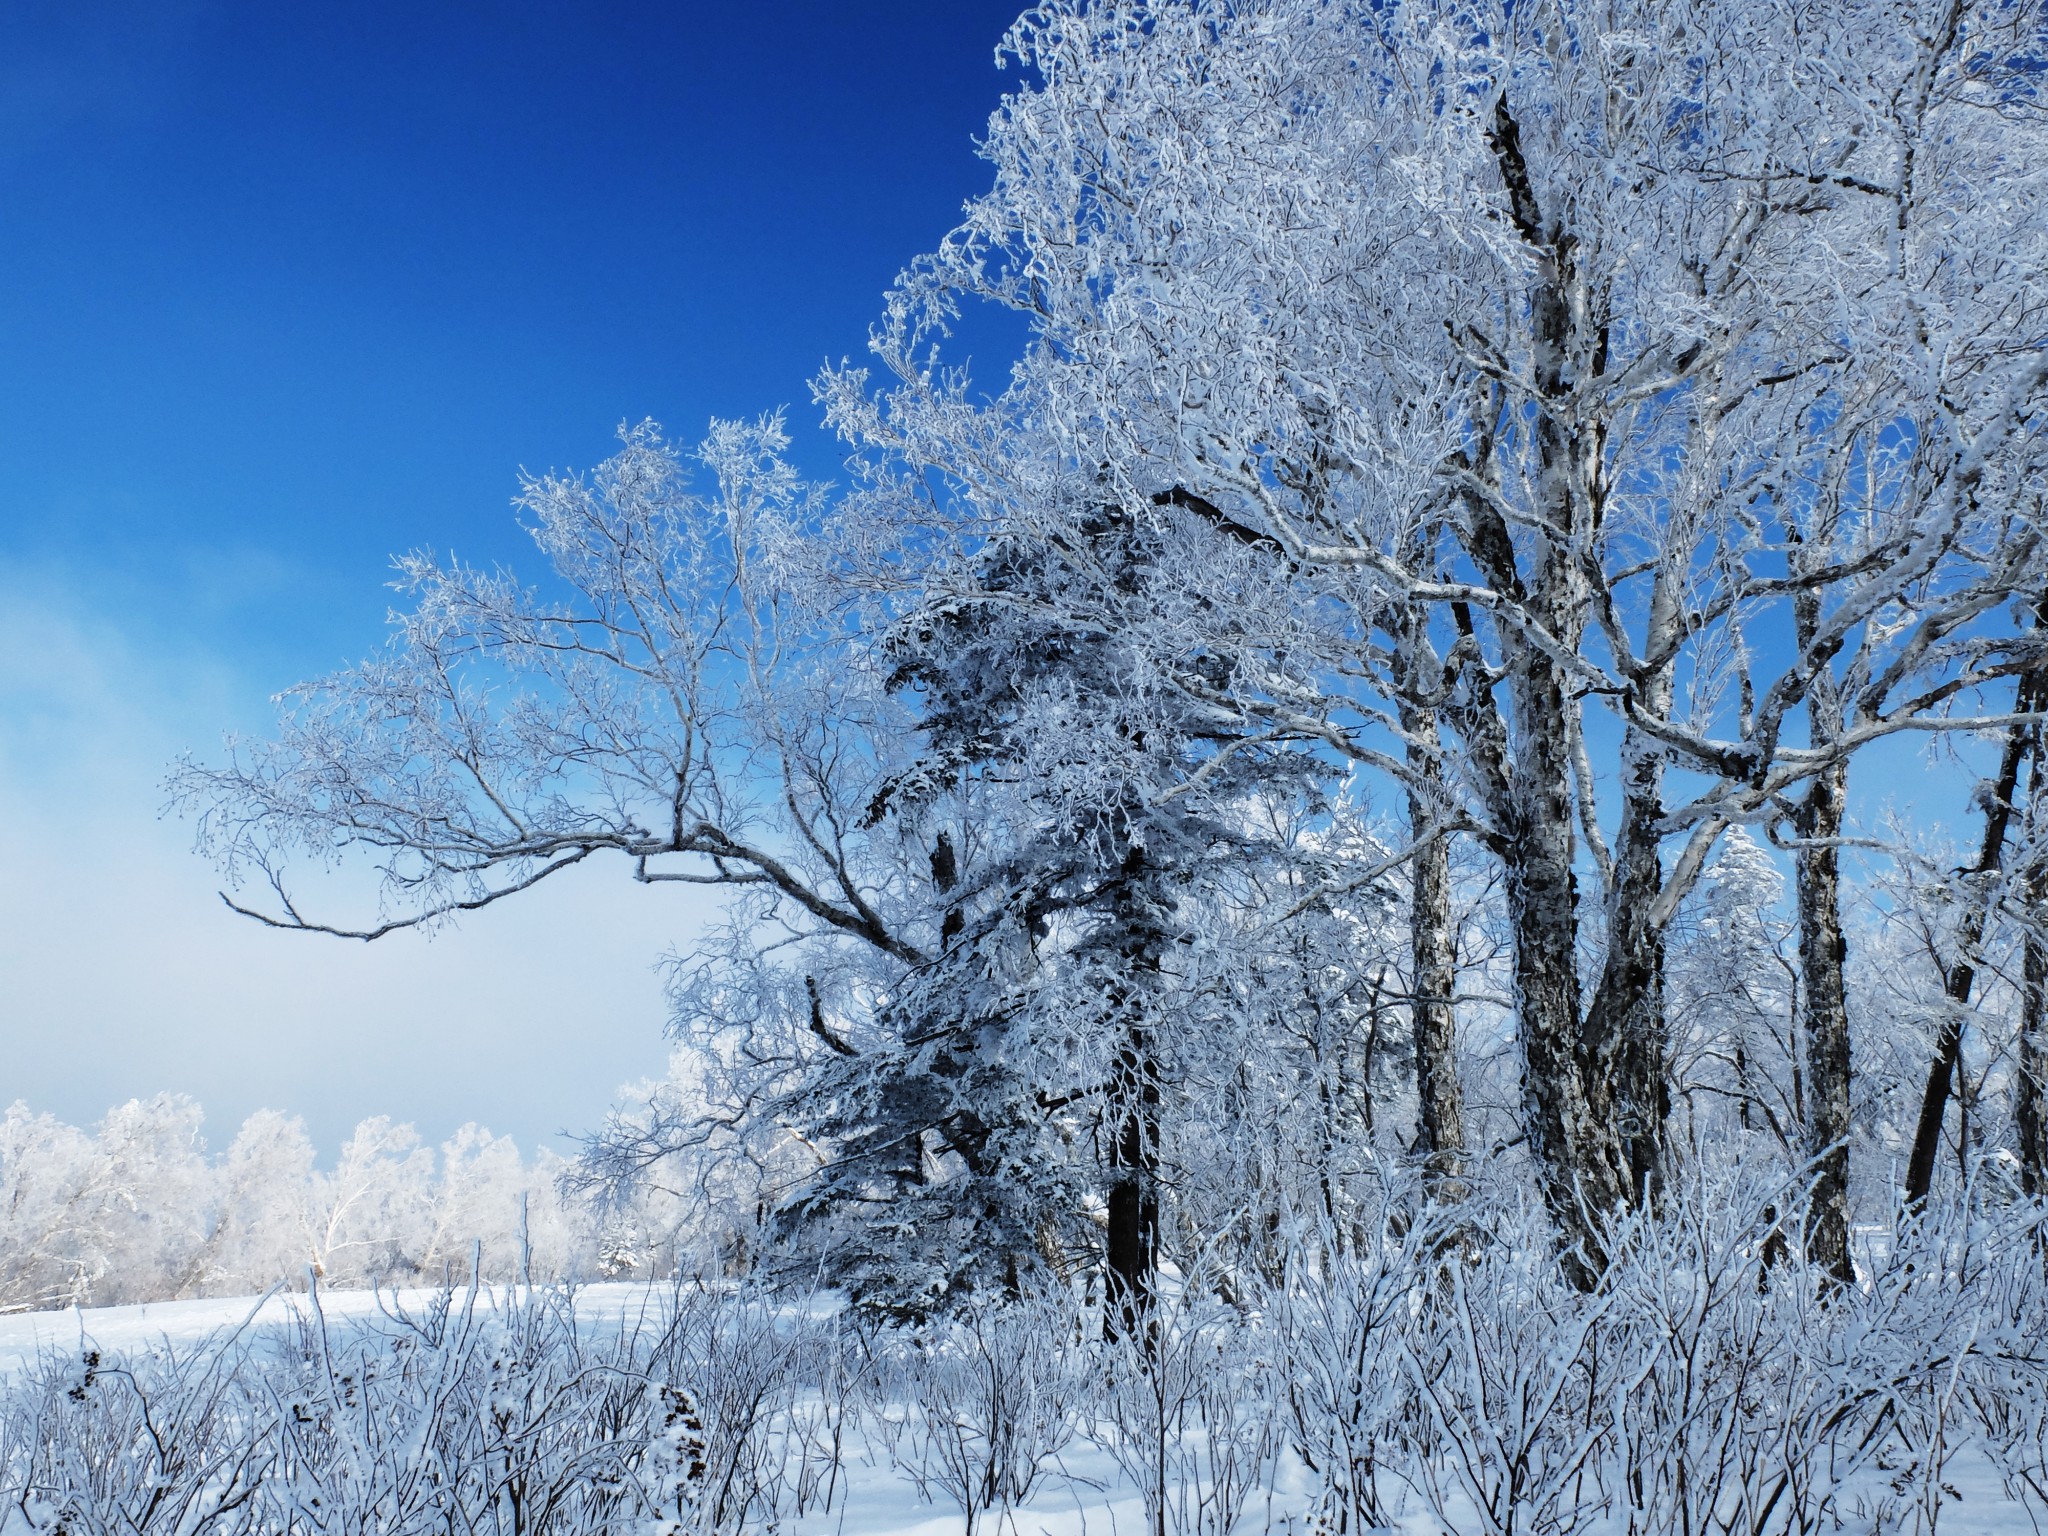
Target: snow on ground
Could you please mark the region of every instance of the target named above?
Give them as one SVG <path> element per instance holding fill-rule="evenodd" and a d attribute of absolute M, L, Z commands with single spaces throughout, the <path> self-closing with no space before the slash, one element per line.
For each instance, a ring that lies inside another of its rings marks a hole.
<path fill-rule="evenodd" d="M 74 1308 L 0 1315 L 0 1383 L 52 1355 L 74 1360 L 85 1347 L 110 1354 L 173 1346 L 189 1347 L 230 1331 L 282 1328 L 307 1312 L 310 1299 L 302 1293 L 275 1293 L 267 1297 L 208 1298 L 86 1309 Z M 956 1536 L 964 1524 L 959 1511 L 922 1502 L 880 1445 L 862 1443 L 848 1461 L 848 1498 L 826 1515 L 790 1524 L 790 1536 Z M 1138 1496 L 1116 1486 L 1117 1472 L 1101 1454 L 1079 1446 L 1060 1463 L 1067 1475 L 1048 1478 L 1049 1490 L 1015 1517 L 1016 1536 L 1137 1536 L 1146 1529 Z M 667 1293 L 665 1285 L 633 1282 L 586 1285 L 575 1293 L 579 1322 L 598 1327 L 660 1317 Z M 420 1312 L 439 1294 L 431 1288 L 387 1290 L 324 1290 L 318 1306 L 331 1323 L 372 1320 L 395 1311 Z M 504 1289 L 487 1286 L 485 1301 Z"/>
<path fill-rule="evenodd" d="M 0 1315 L 0 1383 L 49 1354 L 72 1358 L 87 1346 L 111 1353 L 196 1344 L 226 1331 L 283 1327 L 310 1305 L 304 1294 L 277 1293 L 269 1296 L 173 1301 L 124 1306 Z M 1001 1519 L 983 1517 L 982 1530 L 1004 1536 L 1144 1536 L 1148 1529 L 1141 1501 L 1102 1450 L 1076 1441 L 1029 1503 Z M 847 1496 L 827 1514 L 789 1523 L 789 1536 L 955 1536 L 963 1530 L 962 1514 L 947 1504 L 924 1501 L 878 1442 L 862 1436 L 847 1459 Z M 2005 1496 L 1993 1465 L 1972 1445 L 1955 1454 L 1946 1481 L 1958 1497 L 1942 1505 L 1936 1536 L 2042 1536 L 2042 1530 L 2023 1506 Z M 601 1327 L 660 1317 L 667 1287 L 636 1282 L 588 1285 L 577 1291 L 577 1314 L 582 1323 Z M 1299 1465 L 1280 1469 L 1272 1487 L 1254 1499 L 1238 1532 L 1306 1532 L 1312 1528 Z M 318 1304 L 331 1323 L 373 1319 L 396 1310 L 419 1312 L 438 1293 L 421 1288 L 379 1292 L 356 1290 L 322 1292 Z M 1915 1529 L 1877 1516 L 1881 1485 L 1873 1478 L 1867 1497 L 1850 1491 L 1841 1507 L 1843 1536 L 1883 1536 Z M 1410 1502 L 1397 1511 L 1397 1536 L 1445 1536 L 1444 1530 Z M 1461 1522 L 1449 1536 L 1477 1536 L 1487 1528 L 1476 1518 Z"/>
<path fill-rule="evenodd" d="M 309 1303 L 305 1294 L 280 1292 L 267 1296 L 167 1301 L 121 1306 L 0 1314 L 0 1377 L 14 1374 L 49 1352 L 71 1357 L 85 1344 L 110 1352 L 145 1349 L 166 1344 L 187 1345 L 246 1326 L 261 1329 L 281 1326 L 306 1313 Z M 634 1316 L 659 1316 L 664 1289 L 637 1282 L 588 1285 L 577 1289 L 577 1316 L 587 1323 L 614 1323 Z M 343 1321 L 374 1318 L 393 1309 L 418 1313 L 439 1293 L 432 1288 L 389 1290 L 323 1290 L 318 1303 L 329 1320 Z M 486 1287 L 487 1295 L 503 1288 Z"/>

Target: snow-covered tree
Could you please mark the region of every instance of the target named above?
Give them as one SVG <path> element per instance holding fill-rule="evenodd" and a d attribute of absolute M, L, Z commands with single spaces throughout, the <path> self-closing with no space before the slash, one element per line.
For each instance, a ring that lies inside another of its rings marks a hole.
<path fill-rule="evenodd" d="M 95 1160 L 92 1136 L 16 1101 L 0 1119 L 0 1210 L 5 1210 L 8 1241 L 0 1258 L 0 1311 L 65 1304 L 86 1292 L 99 1269 L 88 1227 L 87 1193 Z"/>
<path fill-rule="evenodd" d="M 1786 874 L 1768 849 L 1740 827 L 1729 830 L 1674 927 L 1667 959 L 1674 1098 L 1685 1104 L 1696 1141 L 1731 1119 L 1742 1133 L 1753 1132 L 1779 1150 L 1789 1176 L 1807 1161 L 1801 1056 L 1796 1033 L 1799 968 L 1791 951 L 1792 922 L 1785 910 Z"/>
<path fill-rule="evenodd" d="M 224 1293 L 258 1292 L 282 1280 L 297 1280 L 315 1260 L 312 1202 L 316 1175 L 316 1151 L 302 1121 L 272 1110 L 258 1110 L 246 1119 L 223 1155 L 216 1176 L 214 1225 L 201 1284 Z"/>
<path fill-rule="evenodd" d="M 1171 500 L 1285 567 L 1326 624 L 1282 626 L 1235 676 L 1228 703 L 1425 790 L 1434 789 L 1387 740 L 1426 747 L 1418 710 L 1450 726 L 1463 813 L 1501 864 L 1514 956 L 1526 1123 L 1558 1222 L 1590 1274 L 1599 1252 L 1582 1213 L 1623 1208 L 1655 1188 L 1668 1090 L 1662 936 L 1727 825 L 1777 823 L 1871 738 L 1935 724 L 1947 706 L 2014 674 L 2030 654 L 1999 605 L 2040 585 L 2043 555 L 2034 514 L 2044 357 L 2036 253 L 2044 230 L 2033 7 L 1945 0 L 1920 6 L 1659 3 L 1127 4 L 1043 6 L 1011 38 L 1034 80 L 1007 101 L 984 142 L 996 179 L 949 240 L 905 274 L 875 341 L 886 382 L 841 369 L 820 385 L 833 420 L 857 442 L 885 445 L 1000 525 L 1005 451 L 1044 456 L 1046 436 L 1132 510 Z M 982 299 L 1025 314 L 1034 341 L 1003 395 L 984 408 L 930 350 L 959 304 Z M 1801 837 L 1818 848 L 1840 836 L 1822 806 Z M 1823 1041 L 1830 1103 L 1847 1058 Z M 1388 611 L 1417 604 L 1429 623 L 1387 625 Z"/>
<path fill-rule="evenodd" d="M 758 888 L 800 920 L 912 962 L 923 952 L 896 924 L 894 870 L 860 838 L 860 812 L 880 771 L 869 759 L 892 739 L 868 719 L 875 701 L 789 583 L 797 545 L 810 529 L 816 500 L 781 457 L 788 440 L 776 419 L 718 424 L 694 454 L 676 450 L 650 424 L 622 430 L 623 448 L 592 475 L 528 477 L 517 500 L 553 578 L 544 586 L 415 554 L 398 561 L 398 586 L 415 599 L 381 657 L 286 694 L 278 739 L 238 746 L 225 767 L 182 766 L 173 792 L 200 812 L 200 840 L 237 880 L 253 875 L 271 887 L 263 921 L 363 938 L 446 919 L 526 889 L 593 855 L 624 858 L 636 879 Z M 369 851 L 384 881 L 380 920 L 348 929 L 303 918 L 286 887 L 284 864 L 293 854 L 326 857 L 342 848 Z M 689 490 L 692 468 L 704 468 L 714 483 L 709 496 Z"/>
<path fill-rule="evenodd" d="M 1057 519 L 1058 538 L 998 538 L 923 572 L 922 589 L 880 638 L 894 688 L 917 699 L 919 756 L 883 785 L 868 814 L 931 849 L 932 886 L 943 906 L 939 950 L 890 993 L 778 1110 L 837 1151 L 790 1213 L 801 1221 L 840 1207 L 831 1247 L 872 1279 L 890 1274 L 907 1295 L 942 1297 L 997 1275 L 1010 1285 L 1043 1254 L 1065 1269 L 1098 1249 L 1114 1307 L 1128 1313 L 1147 1305 L 1169 1198 L 1160 1162 L 1168 1122 L 1185 1109 L 1187 1043 L 1197 1033 L 1225 885 L 1286 852 L 1261 836 L 1252 813 L 1262 790 L 1298 799 L 1312 789 L 1319 766 L 1271 731 L 1248 731 L 1240 715 L 1200 703 L 1158 672 L 1152 653 L 1183 595 L 1153 576 L 1172 561 L 1183 533 L 1173 517 L 1135 519 L 1111 505 Z M 1087 492 L 1050 474 L 1016 484 L 1014 502 Z M 1228 658 L 1175 656 L 1227 687 Z M 1104 1222 L 1099 1245 L 1076 1227 L 1089 1208 Z"/>
<path fill-rule="evenodd" d="M 301 1121 L 265 1109 L 250 1116 L 218 1159 L 207 1156 L 198 1104 L 167 1095 L 115 1108 L 89 1133 L 14 1104 L 0 1122 L 0 1311 L 260 1292 L 277 1285 L 302 1289 L 310 1275 L 335 1285 L 467 1281 L 480 1257 L 484 1279 L 573 1279 L 602 1272 L 596 1214 L 562 1187 L 565 1163 L 545 1150 L 529 1161 L 512 1142 L 473 1124 L 462 1127 L 436 1153 L 409 1128 L 379 1116 L 359 1124 L 331 1167 L 322 1169 Z"/>

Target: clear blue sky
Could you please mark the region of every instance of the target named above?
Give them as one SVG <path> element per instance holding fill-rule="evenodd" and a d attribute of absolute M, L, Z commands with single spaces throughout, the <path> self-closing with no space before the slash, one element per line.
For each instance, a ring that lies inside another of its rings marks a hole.
<path fill-rule="evenodd" d="M 882 289 L 904 261 L 940 234 L 983 177 L 970 145 L 1007 80 L 991 57 L 1016 0 L 896 0 L 892 3 L 284 5 L 3 1 L 0 13 L 0 544 L 9 557 L 112 566 L 144 608 L 292 662 L 358 649 L 384 556 L 419 541 L 494 549 L 514 535 L 503 510 L 513 468 L 590 462 L 619 418 L 653 415 L 677 429 L 787 401 L 810 424 L 805 382 L 824 357 L 859 352 Z M 238 574 L 210 579 L 191 568 L 225 561 Z"/>
<path fill-rule="evenodd" d="M 886 284 L 905 260 L 938 239 L 986 176 L 971 143 L 1009 82 L 992 57 L 1016 0 L 897 0 L 889 5 L 76 3 L 0 0 L 0 869 L 0 1094 L 80 1120 L 133 1093 L 176 1088 L 208 1103 L 216 1140 L 258 1102 L 303 1112 L 329 1144 L 357 1115 L 388 1110 L 436 1134 L 473 1115 L 525 1139 L 592 1122 L 613 1082 L 659 1065 L 661 1011 L 650 962 L 689 921 L 609 888 L 375 960 L 239 929 L 206 906 L 208 878 L 155 816 L 155 785 L 171 752 L 211 749 L 224 727 L 261 727 L 266 694 L 378 643 L 388 554 L 424 543 L 482 560 L 523 553 L 507 504 L 515 469 L 589 465 L 621 419 L 653 415 L 676 431 L 788 403 L 808 465 L 831 473 L 805 383 L 824 358 L 859 353 Z M 605 979 L 519 971 L 554 942 Z M 490 1040 L 506 1040 L 508 1061 L 478 1060 Z"/>

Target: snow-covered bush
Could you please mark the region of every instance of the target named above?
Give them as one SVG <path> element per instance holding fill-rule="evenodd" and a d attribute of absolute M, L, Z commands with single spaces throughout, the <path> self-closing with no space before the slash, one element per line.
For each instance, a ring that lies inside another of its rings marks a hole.
<path fill-rule="evenodd" d="M 1461 1263 L 1461 1255 L 1443 1252 L 1447 1236 L 1455 1247 L 1455 1228 L 1433 1216 L 1410 1221 L 1399 1233 L 1383 1224 L 1363 1243 L 1348 1242 L 1337 1228 L 1321 1225 L 1295 1247 L 1293 1269 L 1269 1299 L 1273 1349 L 1280 1365 L 1273 1378 L 1279 1386 L 1289 1448 L 1313 1481 L 1316 1514 L 1329 1530 L 1346 1533 L 1377 1530 L 1386 1524 L 1391 1495 L 1386 1470 L 1399 1463 L 1410 1394 L 1401 1344 L 1418 1301 L 1415 1286 L 1430 1283 L 1430 1255 Z"/>
<path fill-rule="evenodd" d="M 1604 1230 L 1612 1261 L 1589 1293 L 1549 1263 L 1542 1209 L 1526 1190 L 1480 1176 L 1458 1208 L 1423 1205 L 1400 1189 L 1365 1230 L 1309 1226 L 1287 1236 L 1285 1276 L 1177 1274 L 1146 1328 L 1100 1337 L 1101 1311 L 1076 1288 L 892 1327 L 825 1298 L 785 1303 L 728 1282 L 610 1290 L 603 1310 L 558 1287 L 463 1288 L 349 1318 L 315 1291 L 289 1327 L 271 1321 L 122 1354 L 87 1344 L 0 1379 L 0 1532 L 270 1533 L 659 1531 L 671 1536 L 879 1517 L 873 1499 L 951 1504 L 971 1526 L 1103 1500 L 1142 1512 L 1147 1529 L 1204 1536 L 1312 1521 L 1327 1531 L 1803 1533 L 1849 1527 L 1930 1532 L 1960 1491 L 1995 1501 L 1997 1470 L 2013 1503 L 2044 1514 L 2048 1314 L 2038 1206 L 2001 1202 L 1899 1228 L 1852 1286 L 1772 1238 L 1804 1211 L 1775 1176 L 1673 1190 L 1669 1208 Z"/>
<path fill-rule="evenodd" d="M 801 1316 L 771 1313 L 690 1285 L 650 1292 L 621 1322 L 579 1317 L 574 1292 L 552 1288 L 487 1291 L 474 1284 L 409 1310 L 392 1302 L 366 1322 L 328 1317 L 316 1289 L 291 1327 L 264 1324 L 116 1358 L 89 1347 L 78 1358 L 50 1357 L 6 1385 L 0 1408 L 0 1530 L 155 1533 L 392 1533 L 468 1531 L 566 1536 L 628 1527 L 684 1534 L 759 1528 L 797 1510 L 785 1473 L 791 1445 L 787 1427 L 812 1328 Z"/>
<path fill-rule="evenodd" d="M 876 1379 L 878 1428 L 884 1432 L 892 1460 L 924 1495 L 941 1494 L 961 1509 L 970 1536 L 987 1513 L 1010 1511 L 1029 1499 L 1077 1431 L 1091 1376 L 1092 1357 L 1079 1346 L 1076 1310 L 1066 1296 L 1055 1294 L 991 1302 L 895 1335 L 882 1353 L 884 1370 Z"/>
<path fill-rule="evenodd" d="M 0 1517 L 0 1528 L 91 1532 L 132 1531 L 141 1536 L 202 1531 L 228 1533 L 262 1530 L 256 1499 L 276 1470 L 277 1445 L 252 1410 L 246 1341 L 232 1336 L 116 1359 L 88 1346 L 74 1359 L 48 1359 L 29 1380 L 10 1386 L 0 1438 L 6 1456 L 0 1479 L 10 1507 Z"/>
<path fill-rule="evenodd" d="M 1250 1526 L 1261 1487 L 1268 1487 L 1282 1438 L 1271 1358 L 1260 1331 L 1238 1311 L 1198 1286 L 1188 1286 L 1159 1306 L 1143 1327 L 1108 1342 L 1106 1386 L 1092 1435 L 1140 1494 L 1149 1528 L 1184 1536 L 1225 1536 Z"/>

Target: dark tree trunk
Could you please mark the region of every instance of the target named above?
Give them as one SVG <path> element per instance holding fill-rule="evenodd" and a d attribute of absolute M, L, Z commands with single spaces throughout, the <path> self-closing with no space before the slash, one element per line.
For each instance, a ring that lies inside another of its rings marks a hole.
<path fill-rule="evenodd" d="M 1127 1334 L 1137 1331 L 1151 1306 L 1158 1255 L 1160 1209 L 1158 1179 L 1159 1079 L 1149 1030 L 1134 1025 L 1128 1034 L 1118 1062 L 1119 1085 L 1110 1161 L 1111 1179 L 1107 1194 L 1106 1260 L 1108 1311 L 1105 1319 L 1113 1332 Z"/>
<path fill-rule="evenodd" d="M 1801 843 L 1796 856 L 1795 882 L 1800 941 L 1800 1003 L 1805 1063 L 1805 1136 L 1814 1171 L 1805 1237 L 1808 1258 L 1842 1283 L 1854 1282 L 1848 1207 L 1851 1062 L 1845 979 L 1846 943 L 1841 919 L 1839 839 L 1843 825 L 1846 767 L 1838 764 L 1814 778 L 1795 823 Z"/>
<path fill-rule="evenodd" d="M 1506 640 L 1503 679 L 1515 727 L 1512 747 L 1492 691 L 1469 684 L 1456 709 L 1469 761 L 1493 823 L 1487 846 L 1500 859 L 1513 955 L 1513 982 L 1523 1067 L 1523 1124 L 1559 1237 L 1563 1267 L 1573 1283 L 1590 1288 L 1607 1262 L 1597 1231 L 1602 1217 L 1626 1206 L 1630 1184 L 1616 1126 L 1589 1103 L 1577 949 L 1579 928 L 1569 706 L 1560 667 L 1540 647 Z M 1468 501 L 1467 547 L 1493 586 L 1524 596 L 1509 532 L 1496 511 L 1477 499 Z M 1578 580 L 1564 552 L 1545 547 L 1526 600 L 1552 632 L 1565 631 Z M 1461 629 L 1471 621 L 1459 610 Z"/>
<path fill-rule="evenodd" d="M 1502 839 L 1507 907 L 1514 943 L 1514 986 L 1524 1059 L 1522 1091 L 1524 1125 L 1545 1181 L 1546 1202 L 1558 1227 L 1568 1272 L 1577 1284 L 1589 1287 L 1607 1264 L 1597 1229 L 1599 1218 L 1626 1205 L 1626 1184 L 1618 1139 L 1611 1121 L 1602 1125 L 1589 1098 L 1581 1065 L 1581 996 L 1577 970 L 1577 883 L 1572 861 L 1573 839 L 1564 784 L 1546 781 L 1529 770 Z"/>
<path fill-rule="evenodd" d="M 1852 1078 L 1851 1042 L 1846 999 L 1846 940 L 1841 916 L 1840 847 L 1845 811 L 1847 763 L 1835 763 L 1814 777 L 1793 821 L 1800 844 L 1795 857 L 1795 896 L 1800 937 L 1799 1011 L 1803 1035 L 1803 1078 L 1796 1093 L 1813 1180 L 1804 1237 L 1808 1257 L 1839 1283 L 1853 1283 L 1855 1275 L 1850 1241 L 1849 1148 Z M 1837 741 L 1842 726 L 1842 706 L 1826 656 L 1821 656 L 1806 698 L 1810 741 L 1816 749 Z M 1813 654 L 1822 611 L 1817 591 L 1808 588 L 1794 596 L 1795 640 L 1802 654 Z"/>
<path fill-rule="evenodd" d="M 2048 1114 L 2044 1114 L 2044 1100 L 2048 1100 L 2048 1008 L 2048 947 L 2036 927 L 2030 927 L 2024 939 L 2022 991 L 2015 1115 L 2023 1188 L 2034 1197 L 2048 1196 Z M 2033 921 L 2037 924 L 2043 919 L 2041 894 L 2038 890 L 2032 894 Z M 2034 784 L 2038 796 L 2040 767 L 2037 761 Z"/>
<path fill-rule="evenodd" d="M 1977 952 L 1987 923 L 1989 903 L 1983 894 L 1974 890 L 1956 932 L 1955 950 L 1946 972 L 1944 989 L 1949 1005 L 1943 1019 L 1925 1087 L 1908 1166 L 1905 1194 L 1908 1207 L 1920 1207 L 1927 1199 L 1940 1146 L 1943 1123 L 1963 1045 L 1966 1012 L 1975 984 Z M 1985 824 L 1979 857 L 1971 873 L 1986 878 L 1998 870 L 2010 821 L 2020 765 L 2029 742 L 2027 728 L 2017 724 L 2008 730 L 1998 770 L 1985 802 Z M 2030 708 L 2037 692 L 2031 677 L 2021 683 L 2020 709 Z"/>
<path fill-rule="evenodd" d="M 2048 836 L 2048 786 L 2044 786 L 2044 771 L 2048 771 L 2048 731 L 2039 725 L 2032 726 L 2029 759 L 2029 830 L 2036 845 L 2030 850 L 2033 861 L 2024 894 L 2027 923 L 2022 936 L 2022 968 L 2015 1117 L 2022 1184 L 2029 1196 L 2048 1197 L 2048 937 L 2044 937 L 2044 925 L 2048 925 L 2048 868 L 2041 862 L 2048 857 L 2039 840 Z M 2036 682 L 2036 704 L 2047 702 L 2048 689 Z"/>
<path fill-rule="evenodd" d="M 1494 424 L 1534 461 L 1515 470 L 1534 488 L 1538 504 L 1526 528 L 1512 531 L 1492 498 L 1467 489 L 1460 540 L 1487 585 L 1499 595 L 1501 711 L 1490 682 L 1467 681 L 1457 709 L 1471 767 L 1492 822 L 1487 843 L 1502 862 L 1523 1073 L 1523 1123 L 1560 1241 L 1562 1267 L 1574 1283 L 1590 1288 L 1608 1262 L 1600 1233 L 1606 1217 L 1628 1207 L 1639 1184 L 1636 1162 L 1654 1159 L 1653 1111 L 1627 1147 L 1616 1109 L 1625 1093 L 1632 1114 L 1663 1090 L 1648 1020 L 1662 963 L 1655 935 L 1646 925 L 1627 940 L 1593 1018 L 1582 1012 L 1574 796 L 1575 702 L 1560 654 L 1576 649 L 1594 604 L 1585 546 L 1599 537 L 1605 491 L 1601 428 L 1584 423 L 1576 402 L 1576 380 L 1599 375 L 1606 361 L 1605 325 L 1577 270 L 1578 243 L 1553 210 L 1543 209 L 1508 101 L 1497 98 L 1487 138 L 1500 175 L 1510 221 L 1533 259 L 1526 309 L 1530 363 L 1528 397 L 1481 402 L 1482 456 L 1495 451 Z M 1637 823 L 1642 840 L 1654 844 L 1654 817 Z M 1455 608 L 1462 631 L 1471 632 L 1469 614 Z M 1629 923 L 1652 920 L 1644 908 L 1628 915 Z"/>
<path fill-rule="evenodd" d="M 2037 1198 L 2048 1195 L 2048 1017 L 2048 949 L 2038 927 L 2044 913 L 2044 882 L 2038 868 L 2028 875 L 2028 924 L 2022 937 L 2019 961 L 2019 1070 L 2013 1082 L 2013 1128 L 2019 1140 L 2019 1186 Z M 2028 740 L 2028 817 L 2032 834 L 2039 839 L 2048 820 L 2048 803 L 2042 802 L 2042 768 L 2048 765 L 2048 744 L 2037 724 Z"/>
<path fill-rule="evenodd" d="M 1126 855 L 1111 913 L 1122 972 L 1111 1003 L 1124 1017 L 1123 1029 L 1107 1111 L 1109 1117 L 1106 1252 L 1106 1327 L 1113 1333 L 1132 1336 L 1145 1326 L 1154 1296 L 1160 1233 L 1159 1149 L 1162 1078 L 1153 1024 L 1165 938 L 1147 895 L 1148 869 L 1144 849 L 1135 847 Z"/>
<path fill-rule="evenodd" d="M 1662 757 L 1632 730 L 1624 744 L 1623 805 L 1607 905 L 1607 951 L 1581 1037 L 1582 1065 L 1592 1114 L 1615 1129 L 1617 1159 L 1631 1204 L 1648 1205 L 1657 1198 L 1662 1184 L 1665 1131 L 1670 1109 L 1669 1069 L 1664 1010 L 1664 930 L 1656 911 L 1663 886 L 1660 837 Z"/>
<path fill-rule="evenodd" d="M 1491 691 L 1470 684 L 1455 708 L 1471 767 L 1493 824 L 1486 843 L 1501 862 L 1513 957 L 1513 982 L 1522 1059 L 1522 1121 L 1558 1233 L 1563 1267 L 1573 1283 L 1590 1288 L 1607 1262 L 1597 1230 L 1604 1217 L 1627 1206 L 1631 1182 L 1614 1117 L 1597 1113 L 1588 1095 L 1587 1055 L 1577 951 L 1579 930 L 1570 725 L 1564 680 L 1556 663 L 1540 647 L 1508 641 L 1503 678 L 1516 729 L 1512 745 Z M 1520 593 L 1511 540 L 1498 514 L 1481 502 L 1469 502 L 1468 548 L 1493 585 Z M 1549 550 L 1542 555 L 1532 587 L 1551 592 L 1545 621 L 1565 629 L 1566 602 L 1577 581 L 1561 551 Z"/>

